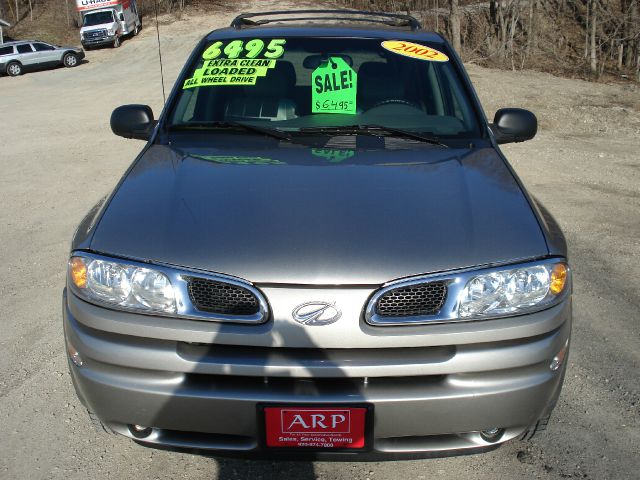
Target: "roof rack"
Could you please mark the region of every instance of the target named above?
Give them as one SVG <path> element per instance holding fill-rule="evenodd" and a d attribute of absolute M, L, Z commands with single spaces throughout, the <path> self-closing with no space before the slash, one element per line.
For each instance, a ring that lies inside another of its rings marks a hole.
<path fill-rule="evenodd" d="M 398 27 L 409 27 L 413 30 L 422 28 L 420 22 L 413 16 L 406 14 L 396 14 L 392 13 L 352 10 L 343 10 L 310 9 L 306 10 L 272 11 L 257 13 L 244 13 L 239 15 L 232 21 L 230 26 L 237 29 L 248 26 L 256 26 L 276 22 L 304 21 L 313 20 L 344 20 L 356 22 L 361 22 L 378 23 Z M 289 17 L 253 20 L 254 17 L 269 17 L 281 15 L 309 15 L 307 14 L 315 15 L 310 17 Z M 369 17 L 375 18 L 355 18 L 352 16 Z"/>

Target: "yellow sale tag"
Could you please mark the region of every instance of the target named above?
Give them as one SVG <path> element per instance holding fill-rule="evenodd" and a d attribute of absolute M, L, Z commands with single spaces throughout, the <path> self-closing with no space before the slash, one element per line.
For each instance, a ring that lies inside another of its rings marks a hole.
<path fill-rule="evenodd" d="M 441 62 L 445 62 L 449 61 L 449 57 L 445 54 L 439 51 L 429 47 L 411 42 L 394 40 L 382 41 L 381 46 L 387 50 L 397 54 L 422 60 Z"/>

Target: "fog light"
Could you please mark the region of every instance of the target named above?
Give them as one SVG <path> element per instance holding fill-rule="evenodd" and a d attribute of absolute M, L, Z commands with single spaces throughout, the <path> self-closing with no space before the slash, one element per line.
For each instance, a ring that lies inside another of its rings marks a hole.
<path fill-rule="evenodd" d="M 567 340 L 564 346 L 552 360 L 549 367 L 551 371 L 558 371 L 563 364 L 566 357 L 567 351 L 568 351 L 569 341 Z"/>
<path fill-rule="evenodd" d="M 147 437 L 151 434 L 153 430 L 151 427 L 147 427 L 140 425 L 129 425 L 129 429 L 133 436 L 137 438 L 143 438 Z"/>
<path fill-rule="evenodd" d="M 487 429 L 480 432 L 482 439 L 488 442 L 494 442 L 498 440 L 504 434 L 504 429 L 496 427 L 492 427 L 494 428 Z"/>
<path fill-rule="evenodd" d="M 67 341 L 67 352 L 70 359 L 73 364 L 78 367 L 82 367 L 83 363 L 83 361 L 80 354 L 71 343 Z"/>

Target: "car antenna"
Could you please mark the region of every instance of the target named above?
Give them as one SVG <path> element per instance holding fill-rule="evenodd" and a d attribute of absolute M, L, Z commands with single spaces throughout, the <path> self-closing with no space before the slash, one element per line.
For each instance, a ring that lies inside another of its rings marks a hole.
<path fill-rule="evenodd" d="M 159 60 L 162 89 L 163 99 L 163 105 L 167 104 L 166 103 L 166 98 L 164 80 L 163 71 L 163 67 L 161 49 L 158 16 L 159 4 L 159 0 L 155 2 L 155 15 L 156 25 L 157 39 Z"/>

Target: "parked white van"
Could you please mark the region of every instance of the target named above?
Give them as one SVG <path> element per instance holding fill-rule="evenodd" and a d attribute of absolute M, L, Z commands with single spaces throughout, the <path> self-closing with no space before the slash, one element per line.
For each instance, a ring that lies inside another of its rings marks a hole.
<path fill-rule="evenodd" d="M 76 6 L 82 21 L 80 33 L 82 46 L 86 49 L 96 46 L 109 44 L 116 48 L 120 46 L 122 36 L 130 34 L 134 36 L 138 34 L 142 24 L 135 0 L 76 0 Z"/>

